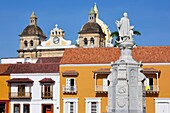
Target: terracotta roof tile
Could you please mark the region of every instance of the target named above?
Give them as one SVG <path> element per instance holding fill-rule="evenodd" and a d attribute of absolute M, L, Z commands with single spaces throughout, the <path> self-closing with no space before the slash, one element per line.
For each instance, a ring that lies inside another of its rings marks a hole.
<path fill-rule="evenodd" d="M 33 83 L 34 81 L 28 78 L 13 78 L 9 80 L 6 81 L 9 83 Z"/>
<path fill-rule="evenodd" d="M 55 83 L 55 81 L 53 79 L 49 78 L 44 78 L 38 82 L 43 83 Z"/>
<path fill-rule="evenodd" d="M 0 64 L 0 75 L 6 75 L 7 73 L 6 72 L 10 66 L 10 64 Z"/>
<path fill-rule="evenodd" d="M 103 64 L 110 63 L 119 59 L 120 54 L 120 50 L 117 48 L 111 47 L 113 48 L 75 48 L 65 49 L 65 53 L 64 51 L 63 57 L 60 63 L 63 64 Z M 163 63 L 170 62 L 170 46 L 140 46 L 134 49 L 132 54 L 135 60 L 139 62 L 140 61 L 142 61 L 144 63 Z"/>
<path fill-rule="evenodd" d="M 60 63 L 60 61 L 62 57 L 41 57 L 40 59 L 39 57 L 36 63 Z"/>
<path fill-rule="evenodd" d="M 47 64 L 17 64 L 13 65 L 10 67 L 8 72 L 11 73 L 59 73 L 59 64 L 57 64 L 51 63 L 53 64 L 49 63 L 45 63 Z"/>

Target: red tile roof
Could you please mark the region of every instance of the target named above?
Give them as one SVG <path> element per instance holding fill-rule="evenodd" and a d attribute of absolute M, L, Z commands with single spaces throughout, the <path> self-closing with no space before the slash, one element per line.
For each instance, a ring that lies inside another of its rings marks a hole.
<path fill-rule="evenodd" d="M 55 81 L 53 79 L 49 78 L 45 78 L 39 81 L 41 83 L 55 83 Z"/>
<path fill-rule="evenodd" d="M 110 63 L 119 59 L 120 54 L 120 50 L 117 48 L 111 47 L 113 48 L 75 48 L 65 49 L 65 51 L 63 55 L 63 57 L 60 63 L 63 64 L 103 64 Z M 132 54 L 135 60 L 139 62 L 140 61 L 142 61 L 144 63 L 165 63 L 170 62 L 170 46 L 140 46 L 134 49 Z"/>
<path fill-rule="evenodd" d="M 0 75 L 7 75 L 6 71 L 7 71 L 10 66 L 10 64 L 0 64 Z"/>
<path fill-rule="evenodd" d="M 60 63 L 60 60 L 63 58 L 61 57 L 41 57 L 40 59 L 39 57 L 36 63 Z"/>
<path fill-rule="evenodd" d="M 6 81 L 9 83 L 33 83 L 34 81 L 28 78 L 13 78 L 9 80 Z"/>
<path fill-rule="evenodd" d="M 59 73 L 59 64 L 49 63 L 45 63 L 47 64 L 16 64 L 10 65 L 6 72 L 7 73 Z"/>
<path fill-rule="evenodd" d="M 68 75 L 76 75 L 77 77 L 78 74 L 79 73 L 74 70 L 66 70 L 63 72 L 62 73 L 63 76 Z"/>

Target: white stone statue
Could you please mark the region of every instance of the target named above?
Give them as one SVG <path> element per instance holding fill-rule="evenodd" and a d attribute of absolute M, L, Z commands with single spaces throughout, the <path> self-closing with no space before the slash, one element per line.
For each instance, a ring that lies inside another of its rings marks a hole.
<path fill-rule="evenodd" d="M 120 37 L 130 37 L 131 35 L 130 31 L 131 29 L 130 22 L 127 16 L 129 15 L 125 12 L 123 15 L 125 16 L 123 17 L 122 17 L 120 21 L 115 20 L 117 21 L 115 22 L 118 28 L 119 36 Z"/>

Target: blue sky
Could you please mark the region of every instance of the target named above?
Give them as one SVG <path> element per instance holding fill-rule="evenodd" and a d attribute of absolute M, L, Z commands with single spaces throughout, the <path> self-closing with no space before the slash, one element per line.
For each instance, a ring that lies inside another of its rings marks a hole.
<path fill-rule="evenodd" d="M 17 57 L 17 51 L 15 51 L 19 49 L 19 36 L 18 36 L 29 23 L 29 18 L 32 12 L 35 11 L 38 18 L 38 24 L 43 30 L 47 37 L 49 37 L 50 31 L 54 26 L 56 24 L 65 31 L 65 38 L 71 40 L 74 44 L 78 36 L 78 33 L 81 28 L 88 20 L 88 13 L 93 5 L 97 3 L 98 8 L 99 12 L 99 18 L 105 22 L 109 27 L 112 32 L 116 30 L 115 20 L 120 20 L 124 11 L 128 12 L 129 17 L 131 21 L 131 25 L 134 25 L 136 30 L 140 31 L 142 35 L 139 37 L 134 37 L 136 42 L 138 46 L 157 46 L 170 45 L 170 1 L 168 0 L 0 0 L 0 40 L 1 38 L 0 45 L 0 58 L 9 57 Z"/>

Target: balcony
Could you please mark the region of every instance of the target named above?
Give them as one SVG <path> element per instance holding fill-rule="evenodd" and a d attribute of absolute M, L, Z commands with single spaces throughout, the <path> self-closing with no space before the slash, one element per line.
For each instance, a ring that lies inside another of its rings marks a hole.
<path fill-rule="evenodd" d="M 108 91 L 108 86 L 101 86 L 97 85 L 95 89 L 96 93 L 107 93 Z"/>
<path fill-rule="evenodd" d="M 152 85 L 148 86 L 145 86 L 146 93 L 159 93 L 159 86 L 157 85 Z"/>
<path fill-rule="evenodd" d="M 53 92 L 42 92 L 41 95 L 42 99 L 52 99 L 53 97 Z"/>
<path fill-rule="evenodd" d="M 31 99 L 32 97 L 32 93 L 30 92 L 10 92 L 9 94 L 9 98 L 12 99 Z"/>
<path fill-rule="evenodd" d="M 77 86 L 71 86 L 69 87 L 63 86 L 63 93 L 77 93 Z"/>

